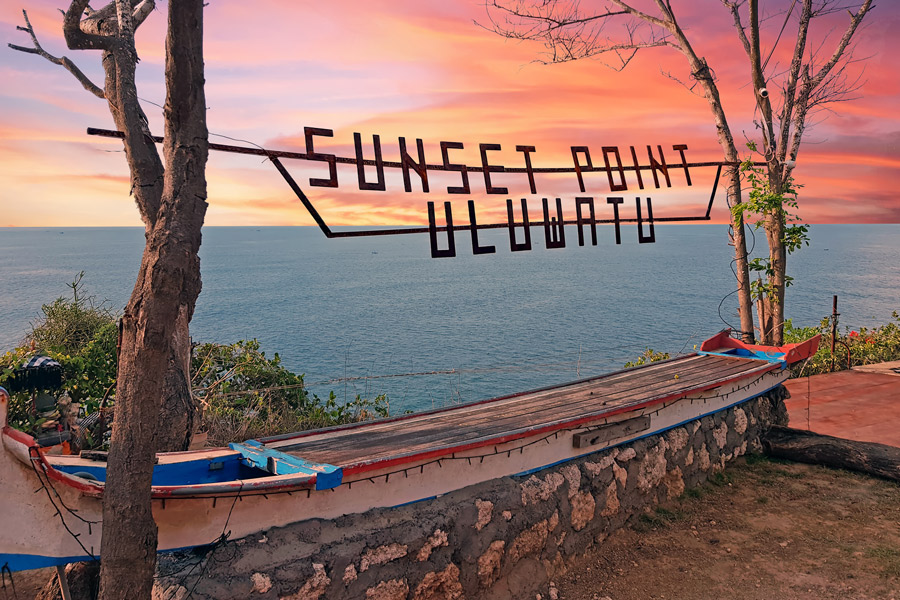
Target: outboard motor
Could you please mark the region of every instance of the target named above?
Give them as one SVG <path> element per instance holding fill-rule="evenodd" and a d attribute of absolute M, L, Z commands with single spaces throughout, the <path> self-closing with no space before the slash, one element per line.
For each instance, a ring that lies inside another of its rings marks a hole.
<path fill-rule="evenodd" d="M 39 446 L 45 447 L 63 444 L 71 439 L 71 432 L 65 429 L 61 420 L 57 396 L 50 392 L 58 392 L 62 385 L 62 366 L 50 357 L 38 355 L 30 359 L 27 363 L 16 369 L 7 381 L 7 387 L 10 393 L 23 392 L 31 392 L 32 410 L 35 417 L 43 420 L 39 431 L 35 431 L 35 440 Z"/>

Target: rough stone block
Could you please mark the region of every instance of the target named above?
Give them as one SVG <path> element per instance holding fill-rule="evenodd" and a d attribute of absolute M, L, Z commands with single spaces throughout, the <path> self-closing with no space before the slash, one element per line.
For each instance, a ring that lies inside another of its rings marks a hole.
<path fill-rule="evenodd" d="M 366 590 L 365 595 L 366 600 L 406 600 L 409 591 L 409 587 L 406 580 L 395 580 L 382 581 L 374 587 Z"/>

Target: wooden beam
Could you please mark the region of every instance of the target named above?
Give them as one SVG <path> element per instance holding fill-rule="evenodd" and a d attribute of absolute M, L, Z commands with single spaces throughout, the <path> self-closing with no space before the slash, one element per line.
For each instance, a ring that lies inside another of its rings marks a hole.
<path fill-rule="evenodd" d="M 641 431 L 649 430 L 651 418 L 648 414 L 612 424 L 602 426 L 587 432 L 576 434 L 573 437 L 573 446 L 576 448 L 585 448 L 629 436 Z"/>

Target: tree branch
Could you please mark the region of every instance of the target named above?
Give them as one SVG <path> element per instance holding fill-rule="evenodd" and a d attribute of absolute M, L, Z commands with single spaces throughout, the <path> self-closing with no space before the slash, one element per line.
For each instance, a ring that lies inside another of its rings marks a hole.
<path fill-rule="evenodd" d="M 88 6 L 90 0 L 73 0 L 64 15 L 63 26 L 63 34 L 69 49 L 89 49 L 112 50 L 114 45 L 114 37 L 83 31 L 81 27 L 81 18 Z M 92 11 L 92 15 L 103 11 Z"/>
<path fill-rule="evenodd" d="M 632 16 L 636 17 L 646 22 L 668 30 L 671 22 L 669 21 L 657 18 L 636 9 L 627 4 L 621 0 L 609 0 L 614 4 Z M 657 0 L 657 4 L 666 12 L 666 8 L 661 4 L 660 0 Z"/>
<path fill-rule="evenodd" d="M 763 95 L 762 91 L 767 88 L 762 62 L 760 42 L 760 25 L 758 11 L 758 0 L 749 0 L 749 21 L 750 35 L 749 39 L 750 53 L 751 78 L 753 85 L 755 100 L 762 116 L 764 136 L 765 160 L 771 164 L 774 159 L 777 148 L 774 136 L 773 111 L 768 94 Z"/>
<path fill-rule="evenodd" d="M 792 58 L 789 77 L 783 94 L 784 102 L 781 114 L 781 127 L 780 136 L 781 140 L 778 155 L 779 162 L 783 163 L 787 154 L 790 131 L 796 99 L 796 91 L 802 65 L 802 61 L 806 48 L 807 37 L 812 11 L 812 0 L 803 0 L 798 30 L 798 34 Z"/>
<path fill-rule="evenodd" d="M 840 60 L 844 52 L 848 46 L 856 30 L 860 23 L 871 8 L 872 0 L 866 0 L 854 16 L 851 12 L 851 20 L 849 25 L 837 47 L 829 60 L 810 81 L 813 88 L 817 87 Z"/>
<path fill-rule="evenodd" d="M 729 9 L 733 16 L 734 24 L 738 34 L 739 39 L 743 46 L 748 57 L 751 57 L 751 46 L 746 34 L 746 30 L 742 22 L 739 11 L 739 8 L 742 3 L 736 2 L 731 2 L 727 0 L 723 0 L 723 4 Z"/>
<path fill-rule="evenodd" d="M 617 65 L 606 63 L 611 69 L 622 70 L 627 66 L 639 49 L 670 45 L 669 36 L 666 30 L 642 22 L 633 13 L 637 12 L 631 7 L 621 2 L 622 10 L 616 10 L 608 5 L 595 14 L 582 13 L 579 2 L 560 4 L 553 2 L 541 2 L 529 7 L 519 2 L 503 3 L 498 0 L 490 0 L 485 3 L 490 24 L 475 23 L 479 26 L 509 39 L 543 42 L 548 52 L 548 59 L 539 61 L 546 63 L 561 63 L 613 53 L 617 58 Z M 622 28 L 623 35 L 616 39 L 606 35 L 604 29 L 609 21 L 625 19 Z M 494 13 L 498 13 L 500 18 L 495 18 Z M 658 23 L 662 21 L 649 17 Z"/>
<path fill-rule="evenodd" d="M 86 90 L 101 99 L 105 99 L 105 95 L 104 90 L 92 82 L 71 60 L 64 56 L 60 57 L 56 57 L 46 52 L 40 44 L 28 17 L 27 11 L 23 10 L 23 16 L 27 27 L 17 26 L 17 30 L 27 32 L 30 36 L 32 41 L 33 47 L 25 47 L 12 44 L 7 44 L 11 49 L 40 56 L 53 63 L 62 66 L 73 75 Z"/>

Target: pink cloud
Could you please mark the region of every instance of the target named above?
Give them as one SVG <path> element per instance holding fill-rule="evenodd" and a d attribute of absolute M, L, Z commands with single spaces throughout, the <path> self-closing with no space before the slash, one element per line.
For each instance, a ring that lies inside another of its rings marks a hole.
<path fill-rule="evenodd" d="M 275 148 L 303 150 L 303 126 L 334 128 L 334 140 L 316 139 L 318 149 L 352 157 L 352 132 L 362 132 L 367 155 L 371 155 L 371 135 L 380 134 L 388 161 L 397 159 L 397 136 L 423 139 L 429 163 L 440 163 L 439 141 L 463 141 L 466 150 L 453 152 L 454 160 L 479 165 L 478 143 L 499 143 L 504 150 L 490 154 L 498 164 L 521 166 L 516 144 L 535 145 L 535 166 L 570 166 L 572 145 L 588 145 L 596 165 L 603 145 L 632 146 L 663 145 L 670 163 L 677 160 L 671 144 L 687 143 L 689 160 L 714 161 L 722 158 L 707 102 L 663 75 L 663 71 L 690 82 L 685 61 L 676 51 L 642 50 L 624 73 L 613 72 L 594 60 L 547 66 L 532 62 L 542 49 L 536 44 L 507 41 L 474 25 L 473 20 L 484 22 L 484 7 L 476 3 L 424 3 L 412 0 L 327 3 L 288 3 L 264 0 L 248 5 L 226 0 L 209 4 L 205 19 L 208 117 L 211 131 Z M 0 158 L 7 159 L 3 182 L 17 195 L 56 197 L 74 193 L 90 208 L 77 212 L 62 202 L 46 217 L 85 224 L 137 223 L 137 217 L 126 191 L 127 173 L 118 142 L 86 137 L 85 127 L 110 125 L 104 102 L 84 92 L 67 72 L 36 57 L 9 52 L 0 73 L 7 85 L 0 94 Z M 893 34 L 900 20 L 900 6 L 879 6 L 855 51 L 866 58 L 860 98 L 818 116 L 800 156 L 797 177 L 804 185 L 801 210 L 809 221 L 897 221 L 897 200 L 889 191 L 898 188 L 900 82 L 894 57 L 900 52 L 900 39 Z M 257 157 L 213 155 L 209 169 L 210 224 L 312 224 L 274 168 Z M 341 169 L 341 189 L 308 188 L 307 178 L 325 176 L 321 165 L 290 161 L 291 170 L 332 224 L 374 225 L 424 222 L 425 201 L 443 202 L 453 177 L 432 173 L 432 194 L 403 193 L 398 172 L 389 173 L 389 193 L 358 191 L 353 167 Z M 716 2 L 679 6 L 681 21 L 715 71 L 735 138 L 758 137 L 745 57 L 726 9 Z M 161 82 L 165 13 L 158 9 L 139 32 L 141 98 L 161 104 L 166 94 Z M 100 82 L 98 53 L 68 51 L 60 36 L 55 3 L 39 0 L 28 10 L 46 48 L 57 54 L 67 54 Z M 661 210 L 704 208 L 710 173 L 701 173 L 706 180 L 691 191 L 653 191 Z M 505 218 L 505 197 L 485 195 L 482 175 L 472 172 L 473 196 L 485 218 Z M 578 190 L 571 175 L 541 177 L 539 195 L 574 197 Z M 11 10 L 0 18 L 10 32 L 6 41 L 26 45 L 27 35 L 14 31 L 20 13 Z M 785 37 L 772 55 L 770 73 L 788 62 L 792 45 Z M 521 175 L 496 176 L 515 195 L 528 192 Z M 762 41 L 769 48 L 783 20 L 771 19 Z M 159 108 L 146 104 L 152 127 L 159 132 Z M 843 27 L 847 14 L 835 14 L 828 25 Z M 713 217 L 724 221 L 728 214 L 718 205 Z M 602 189 L 603 174 L 588 176 Z M 14 198 L 4 190 L 4 209 Z M 464 205 L 458 196 L 451 198 L 463 213 Z"/>

